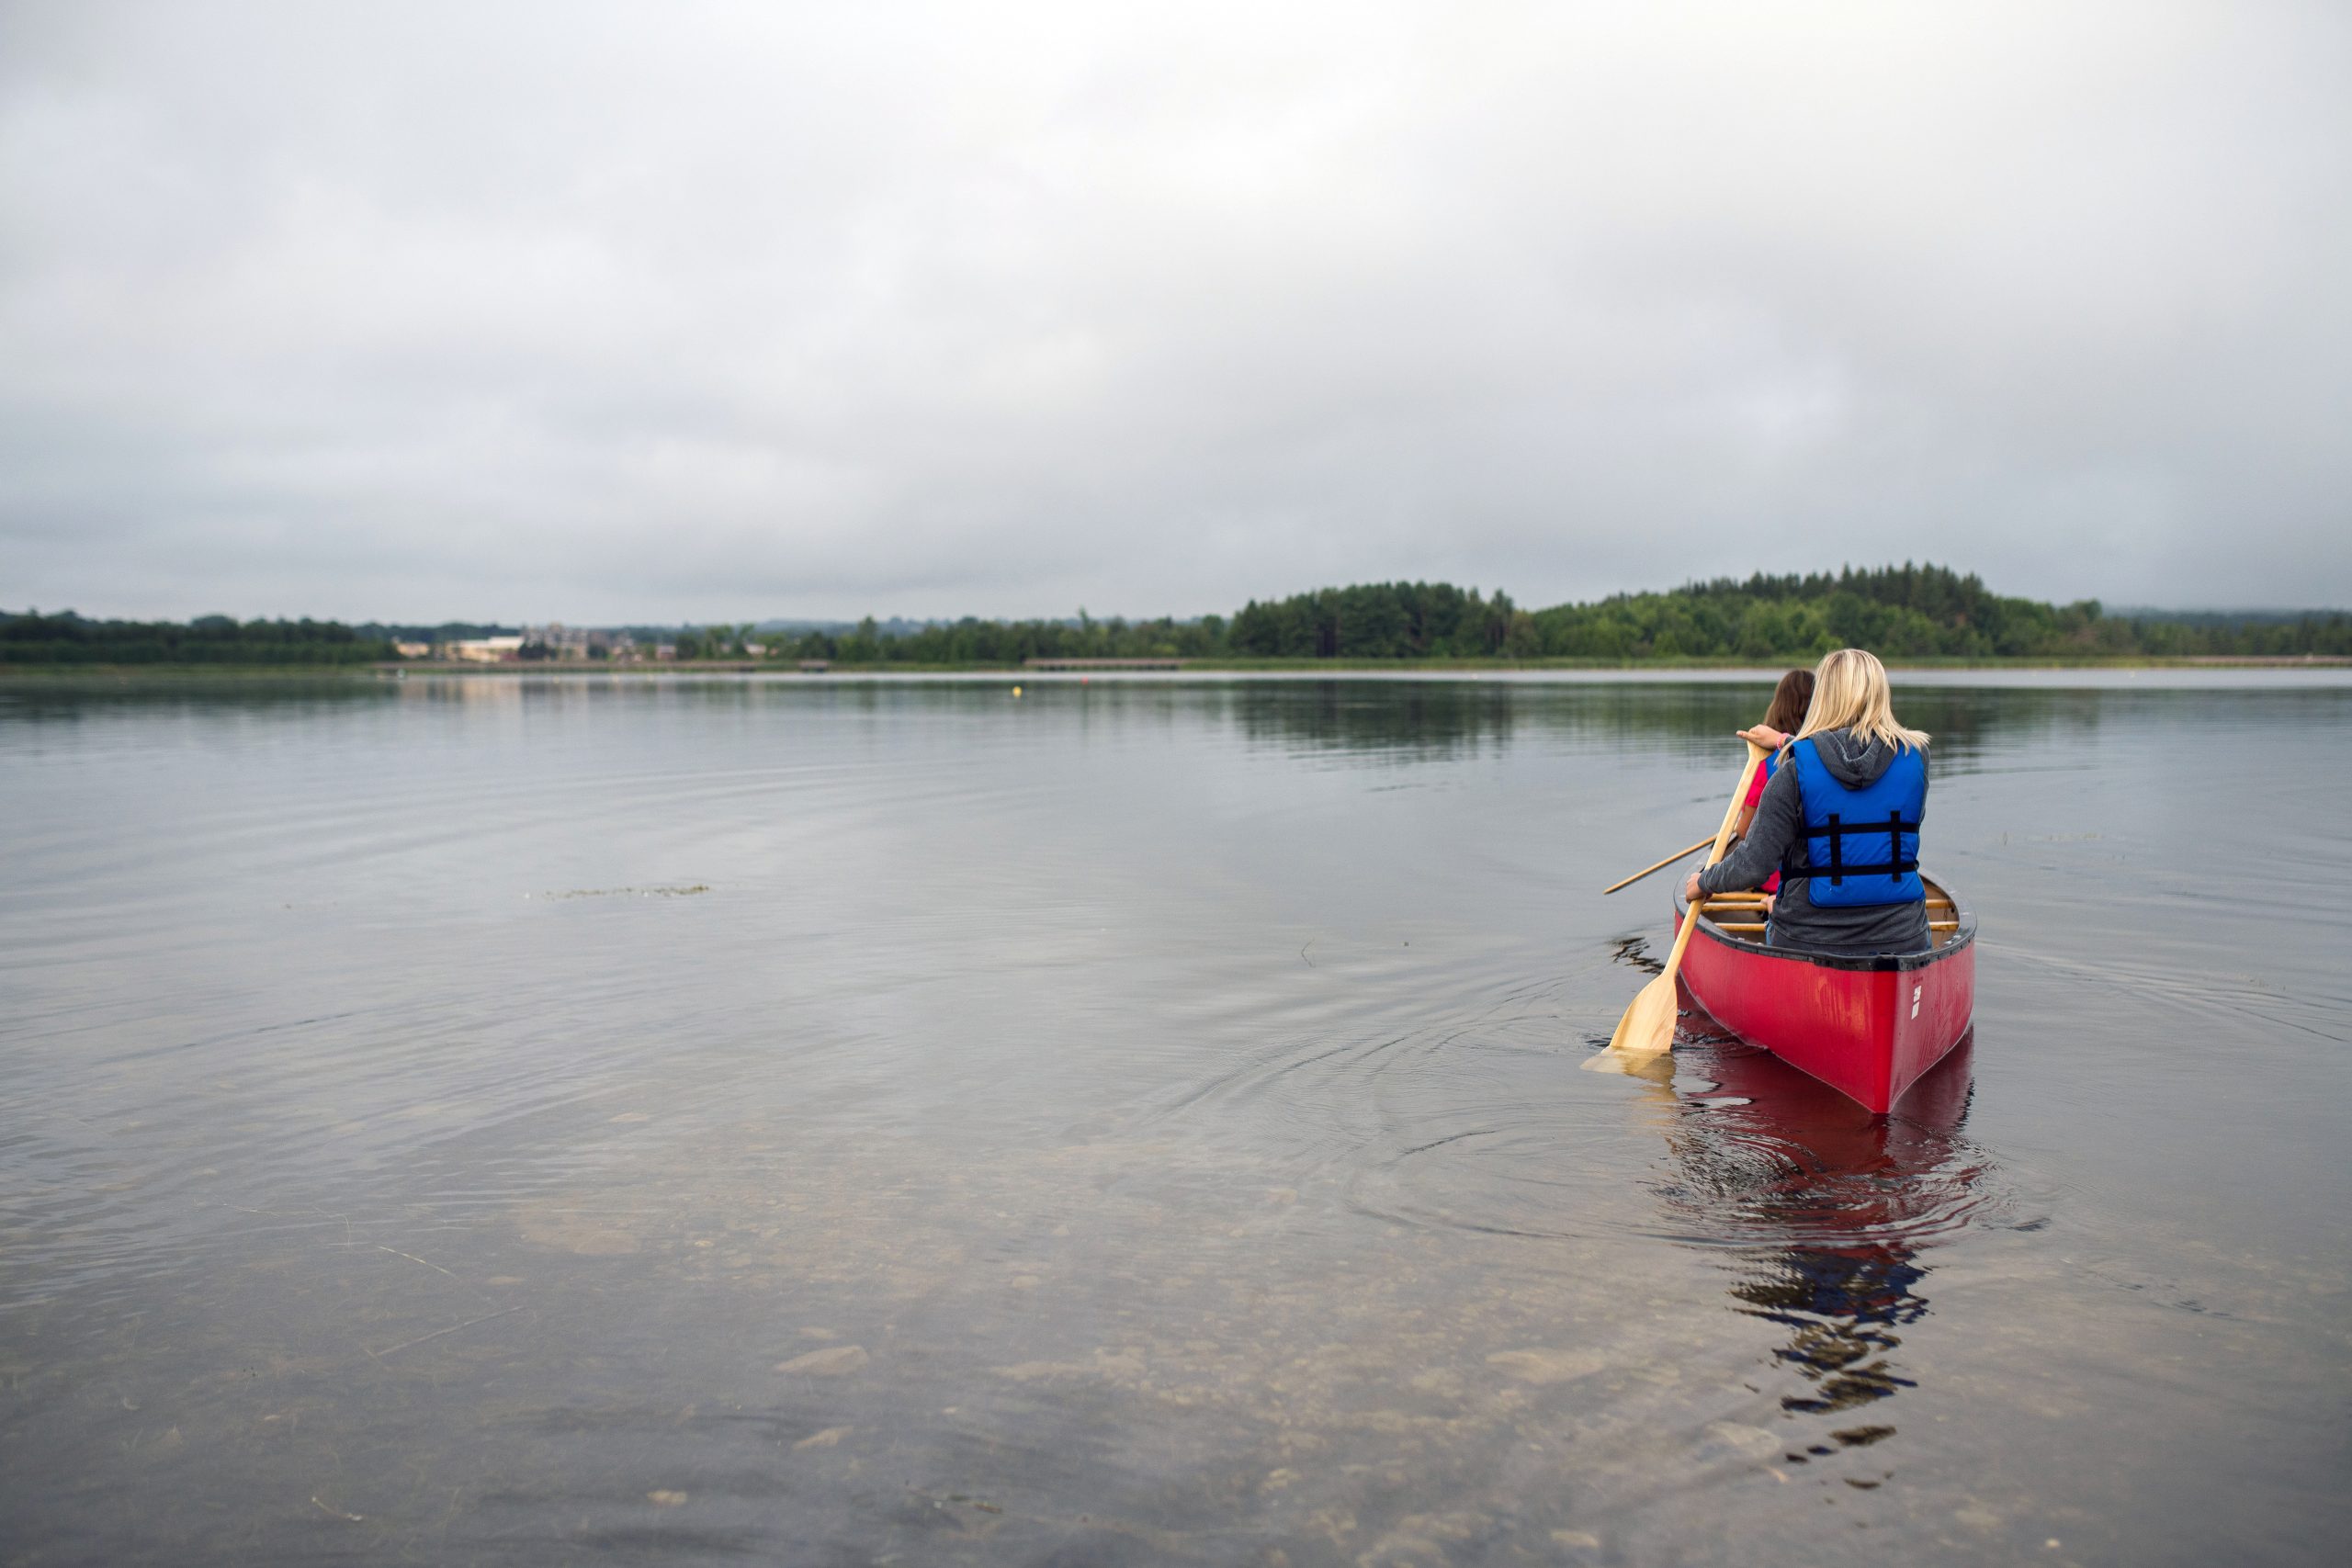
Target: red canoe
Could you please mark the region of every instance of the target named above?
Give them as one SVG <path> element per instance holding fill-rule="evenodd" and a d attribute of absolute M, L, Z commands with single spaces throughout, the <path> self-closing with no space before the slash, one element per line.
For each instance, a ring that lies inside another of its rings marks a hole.
<path fill-rule="evenodd" d="M 1871 957 L 1839 957 L 1764 946 L 1764 919 L 1758 894 L 1727 894 L 1706 901 L 1679 976 L 1697 1004 L 1724 1028 L 1854 1099 L 1871 1112 L 1886 1112 L 1968 1032 L 1973 1011 L 1975 920 L 1974 912 L 1931 879 L 1927 883 L 1932 948 L 1926 952 Z M 1675 897 L 1677 931 L 1687 910 L 1679 889 Z"/>

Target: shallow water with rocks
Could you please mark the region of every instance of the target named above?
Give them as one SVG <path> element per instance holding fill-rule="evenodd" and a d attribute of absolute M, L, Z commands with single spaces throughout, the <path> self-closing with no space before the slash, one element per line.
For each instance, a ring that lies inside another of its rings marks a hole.
<path fill-rule="evenodd" d="M 468 678 L 329 682 L 16 682 L 0 701 L 0 1562 L 164 1562 L 2183 1563 L 2331 1562 L 2352 1526 L 2352 1055 L 2349 681 L 2339 672 L 1897 676 L 1903 717 L 1937 734 L 1926 859 L 1982 919 L 1974 1037 L 1884 1119 L 1690 1017 L 1669 1067 L 1644 1077 L 1580 1071 L 1667 945 L 1667 875 L 1603 899 L 1600 887 L 1715 826 L 1770 679 L 1024 680 Z"/>

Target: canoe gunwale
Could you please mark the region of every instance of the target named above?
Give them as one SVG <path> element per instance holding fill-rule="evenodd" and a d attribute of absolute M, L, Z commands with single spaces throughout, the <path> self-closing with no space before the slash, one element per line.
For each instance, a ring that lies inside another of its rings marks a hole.
<path fill-rule="evenodd" d="M 1977 935 L 1978 924 L 1974 909 L 1938 877 L 1922 870 L 1922 880 L 1938 887 L 1951 900 L 1959 929 L 1949 941 L 1928 951 L 1891 954 L 1841 955 L 1744 941 L 1719 930 L 1711 917 L 1700 916 L 1696 934 L 1738 951 L 1745 957 L 1776 960 L 1849 972 L 1906 972 L 1928 968 L 1972 946 Z M 1678 886 L 1672 895 L 1677 921 L 1690 918 L 1688 902 Z"/>

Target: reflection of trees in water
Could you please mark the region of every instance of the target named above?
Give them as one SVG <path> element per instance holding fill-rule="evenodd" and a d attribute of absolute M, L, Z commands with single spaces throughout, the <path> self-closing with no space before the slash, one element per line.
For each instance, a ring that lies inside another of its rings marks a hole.
<path fill-rule="evenodd" d="M 1920 688 L 1904 691 L 1899 672 L 1895 678 L 1898 713 L 1905 723 L 1932 735 L 1934 754 L 1949 766 L 1964 764 L 1985 752 L 2031 742 L 2041 746 L 2054 740 L 2071 747 L 2090 742 L 2109 716 L 2109 705 L 2120 694 L 2092 690 L 2046 690 L 2029 688 Z"/>
<path fill-rule="evenodd" d="M 1736 1044 L 1684 1051 L 1680 1072 L 1712 1081 L 1678 1096 L 1668 1137 L 1676 1175 L 1660 1194 L 1690 1242 L 1736 1253 L 1739 1278 L 1729 1292 L 1736 1312 L 1780 1325 L 1788 1335 L 1773 1357 L 1804 1384 L 1780 1400 L 1791 1416 L 1840 1416 L 1878 1405 L 1916 1383 L 1899 1369 L 1900 1331 L 1928 1315 L 1926 1252 L 1966 1223 L 1984 1200 L 1985 1160 L 1961 1134 L 1970 1093 L 1972 1042 L 1966 1041 L 1907 1095 L 1894 1116 L 1879 1117 L 1765 1053 Z M 1883 1423 L 1838 1428 L 1791 1460 L 1876 1443 L 1895 1430 Z"/>
<path fill-rule="evenodd" d="M 1353 678 L 1250 681 L 1029 682 L 1026 709 L 1042 713 L 1115 716 L 1130 722 L 1232 725 L 1252 744 L 1398 760 L 1444 760 L 1534 740 L 1586 749 L 1671 745 L 1692 758 L 1723 759 L 1731 731 L 1757 721 L 1770 699 L 1770 678 L 1749 681 L 1623 680 L 1587 682 Z M 0 682 L 0 719 L 69 722 L 118 711 L 278 714 L 386 703 L 473 706 L 579 705 L 615 692 L 657 705 L 770 709 L 807 702 L 859 711 L 1001 713 L 1008 696 L 1004 682 L 629 676 L 600 672 L 533 678 L 508 674 L 413 678 L 187 676 L 121 681 L 42 679 Z M 1897 709 L 1906 722 L 1932 732 L 1941 765 L 1963 768 L 1984 752 L 2052 741 L 2085 744 L 2105 725 L 2154 726 L 2225 706 L 2234 716 L 2270 703 L 2309 703 L 2309 693 L 1910 685 L 1896 672 Z"/>
<path fill-rule="evenodd" d="M 346 710 L 398 695 L 398 683 L 368 676 L 261 674 L 196 674 L 125 680 L 79 674 L 0 681 L 0 722 L 73 723 L 129 714 L 139 716 L 209 717 L 226 714 L 276 716 L 327 710 Z"/>
<path fill-rule="evenodd" d="M 1328 681 L 1250 683 L 1228 688 L 1231 715 L 1250 741 L 1293 748 L 1437 760 L 1508 746 L 1524 706 L 1522 694 L 1493 682 Z"/>
<path fill-rule="evenodd" d="M 1559 740 L 1582 747 L 1676 743 L 1693 755 L 1718 756 L 1733 731 L 1760 719 L 1770 698 L 1770 681 L 1632 682 L 1446 682 L 1374 679 L 1261 682 L 1216 688 L 1162 687 L 1161 692 L 1204 694 L 1223 705 L 1249 740 L 1267 745 L 1436 760 L 1525 740 Z M 2110 721 L 2147 722 L 2158 705 L 2243 699 L 2247 694 L 1978 687 L 1905 687 L 1897 674 L 1897 707 L 1904 721 L 1934 734 L 1936 757 L 1947 767 L 1963 767 L 1986 751 L 2055 739 L 2080 745 Z"/>
<path fill-rule="evenodd" d="M 1770 679 L 1690 682 L 1643 679 L 1597 682 L 1356 680 L 1270 681 L 1213 687 L 1175 685 L 1160 689 L 1221 705 L 1253 743 L 1431 760 L 1529 743 L 1580 750 L 1675 750 L 1692 759 L 1738 758 L 1730 733 L 1760 719 L 1770 700 Z M 2311 693 L 2299 691 L 1939 686 L 1912 683 L 1895 672 L 1896 710 L 1905 722 L 1932 734 L 1937 765 L 1947 773 L 1971 771 L 1984 758 L 2020 751 L 2077 752 L 2116 731 L 2131 733 L 2254 716 L 2283 705 L 2292 711 L 2270 716 L 2281 722 L 2309 722 Z"/>

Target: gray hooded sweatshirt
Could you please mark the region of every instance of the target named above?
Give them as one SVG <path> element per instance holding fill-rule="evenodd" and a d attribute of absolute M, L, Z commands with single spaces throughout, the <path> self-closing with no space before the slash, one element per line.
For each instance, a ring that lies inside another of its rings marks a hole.
<path fill-rule="evenodd" d="M 1809 898 L 1809 878 L 1784 879 L 1778 894 L 1767 940 L 1772 944 L 1845 956 L 1917 952 L 1931 946 L 1924 902 L 1830 908 L 1815 908 Z M 1748 834 L 1722 862 L 1701 874 L 1701 890 L 1706 894 L 1758 887 L 1788 859 L 1800 867 L 1809 865 L 1797 769 L 1784 761 L 1778 765 L 1762 795 Z M 1860 738 L 1851 731 L 1823 731 L 1812 737 L 1826 769 L 1844 785 L 1860 788 L 1874 781 L 1892 764 L 1895 750 L 1882 739 Z"/>

